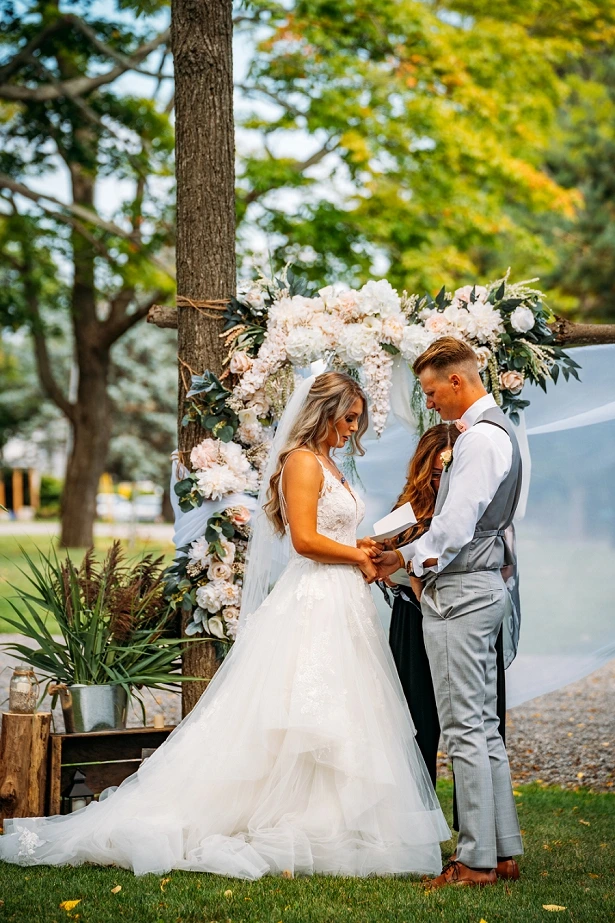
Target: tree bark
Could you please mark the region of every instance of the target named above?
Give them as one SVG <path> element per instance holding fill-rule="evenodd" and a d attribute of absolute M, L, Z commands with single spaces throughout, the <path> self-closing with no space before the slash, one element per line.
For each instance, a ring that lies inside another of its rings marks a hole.
<path fill-rule="evenodd" d="M 235 249 L 235 196 L 232 55 L 232 0 L 207 3 L 202 0 L 173 0 L 171 29 L 175 76 L 177 206 L 177 294 L 196 300 L 226 298 L 235 292 L 236 274 Z M 185 394 L 192 373 L 202 373 L 206 368 L 218 375 L 222 370 L 223 351 L 220 337 L 223 322 L 207 318 L 191 307 L 178 307 L 179 398 L 178 403 L 178 442 L 181 459 L 187 461 L 191 450 L 206 435 L 197 425 L 182 427 Z M 184 657 L 183 672 L 188 675 L 203 676 L 205 682 L 184 684 L 182 695 L 184 715 L 192 709 L 217 667 L 213 643 L 192 644 Z"/>

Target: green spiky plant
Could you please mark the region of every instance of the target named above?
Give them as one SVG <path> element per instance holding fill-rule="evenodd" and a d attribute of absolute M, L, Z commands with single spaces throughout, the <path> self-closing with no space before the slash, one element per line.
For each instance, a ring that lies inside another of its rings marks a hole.
<path fill-rule="evenodd" d="M 182 648 L 191 641 L 177 637 L 176 617 L 168 608 L 163 595 L 163 557 L 153 559 L 150 554 L 135 562 L 126 562 L 120 543 L 115 541 L 100 565 L 96 560 L 93 549 L 88 550 L 79 568 L 68 556 L 60 561 L 54 548 L 48 555 L 39 550 L 39 562 L 35 561 L 21 548 L 27 568 L 20 571 L 29 582 L 25 589 L 14 587 L 18 596 L 17 601 L 9 600 L 16 617 L 6 619 L 19 633 L 33 640 L 37 646 L 32 648 L 18 642 L 4 643 L 3 648 L 30 665 L 37 674 L 45 679 L 44 695 L 52 683 L 96 685 L 101 684 L 120 685 L 130 697 L 138 695 L 143 687 L 172 689 L 177 683 L 196 680 L 179 672 Z M 54 620 L 57 624 L 61 639 L 54 638 L 46 623 Z"/>

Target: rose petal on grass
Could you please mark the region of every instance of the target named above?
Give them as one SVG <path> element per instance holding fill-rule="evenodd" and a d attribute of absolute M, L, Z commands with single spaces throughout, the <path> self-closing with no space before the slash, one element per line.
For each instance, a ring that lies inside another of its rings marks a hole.
<path fill-rule="evenodd" d="M 232 890 L 228 889 L 224 891 L 224 896 L 227 898 L 232 898 L 233 894 Z"/>
<path fill-rule="evenodd" d="M 167 884 L 171 881 L 171 877 L 166 877 L 168 878 L 163 878 L 160 883 L 160 889 L 163 893 L 164 892 Z"/>
<path fill-rule="evenodd" d="M 590 822 L 587 822 L 587 821 L 583 819 L 579 819 L 579 823 L 586 826 L 591 826 Z"/>
<path fill-rule="evenodd" d="M 567 907 L 553 904 L 546 904 L 541 906 L 547 911 L 551 911 L 555 912 L 562 911 L 566 910 Z"/>
<path fill-rule="evenodd" d="M 81 901 L 81 898 L 76 900 L 72 900 L 64 901 L 60 903 L 59 907 L 67 912 L 69 912 L 75 908 Z"/>
<path fill-rule="evenodd" d="M 111 893 L 115 894 L 119 893 L 122 889 L 122 885 L 118 885 L 111 889 Z"/>

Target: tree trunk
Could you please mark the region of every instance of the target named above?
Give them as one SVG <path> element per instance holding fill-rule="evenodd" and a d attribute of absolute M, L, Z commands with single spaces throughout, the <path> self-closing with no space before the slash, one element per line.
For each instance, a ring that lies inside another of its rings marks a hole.
<path fill-rule="evenodd" d="M 235 199 L 232 52 L 232 1 L 172 0 L 172 41 L 175 77 L 177 207 L 177 294 L 201 300 L 226 298 L 235 292 L 236 273 L 235 250 Z M 179 397 L 178 404 L 178 441 L 181 460 L 188 461 L 191 449 L 206 435 L 197 425 L 182 427 L 185 394 L 192 373 L 202 373 L 206 368 L 218 375 L 222 370 L 223 348 L 219 336 L 223 323 L 208 318 L 190 306 L 178 308 Z M 184 715 L 193 708 L 217 666 L 213 644 L 192 645 L 184 657 L 183 670 L 187 675 L 202 676 L 205 682 L 184 684 L 182 693 Z"/>
<path fill-rule="evenodd" d="M 72 428 L 72 446 L 68 462 L 62 504 L 61 544 L 66 547 L 91 547 L 94 542 L 93 530 L 96 513 L 96 498 L 100 478 L 105 469 L 111 432 L 111 411 L 107 391 L 109 364 L 109 354 L 92 349 L 84 350 L 79 363 L 80 371 L 78 397 L 75 407 L 75 418 Z"/>
<path fill-rule="evenodd" d="M 0 743 L 0 819 L 19 817 L 39 817 L 45 814 L 45 791 L 47 760 L 47 748 L 50 730 L 51 713 L 38 713 L 31 715 L 11 713 L 3 713 Z"/>

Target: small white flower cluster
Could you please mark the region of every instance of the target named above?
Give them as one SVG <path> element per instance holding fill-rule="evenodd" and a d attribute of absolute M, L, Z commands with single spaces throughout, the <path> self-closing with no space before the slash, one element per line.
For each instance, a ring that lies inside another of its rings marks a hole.
<path fill-rule="evenodd" d="M 206 438 L 192 450 L 190 458 L 192 466 L 196 473 L 196 484 L 198 492 L 206 499 L 219 500 L 226 495 L 245 492 L 254 493 L 258 488 L 258 472 L 252 467 L 240 445 L 233 442 L 225 443 L 216 439 Z"/>

